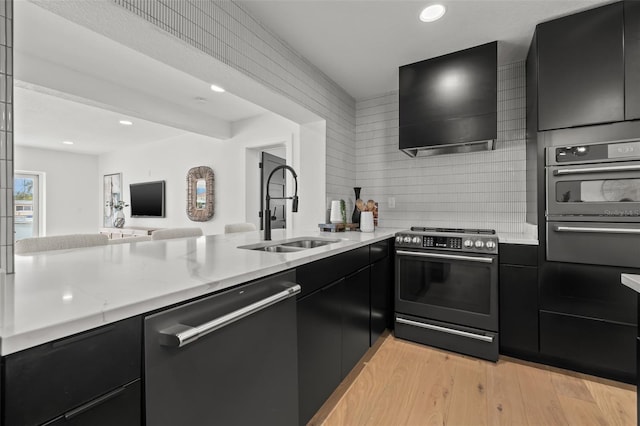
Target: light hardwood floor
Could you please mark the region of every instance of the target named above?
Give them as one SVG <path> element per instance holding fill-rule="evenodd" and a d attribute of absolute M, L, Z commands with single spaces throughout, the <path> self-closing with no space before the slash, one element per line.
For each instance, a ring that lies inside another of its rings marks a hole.
<path fill-rule="evenodd" d="M 406 425 L 590 425 L 636 425 L 636 387 L 629 385 L 582 374 L 503 357 L 496 363 L 489 362 L 412 343 L 387 335 L 363 360 L 362 364 L 348 377 L 311 421 L 312 425 L 336 426 L 377 425 L 393 426 Z"/>

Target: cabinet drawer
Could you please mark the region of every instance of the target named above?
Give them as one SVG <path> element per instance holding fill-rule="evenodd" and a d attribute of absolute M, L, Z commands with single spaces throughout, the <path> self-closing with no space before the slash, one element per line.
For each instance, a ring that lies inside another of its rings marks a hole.
<path fill-rule="evenodd" d="M 540 350 L 542 354 L 561 359 L 576 367 L 596 374 L 628 381 L 636 378 L 636 327 L 582 317 L 558 314 L 553 312 L 540 311 Z"/>
<path fill-rule="evenodd" d="M 40 424 L 136 379 L 141 376 L 141 319 L 136 317 L 10 355 L 5 358 L 4 371 L 4 425 L 23 425 Z"/>
<path fill-rule="evenodd" d="M 82 426 L 86 425 L 97 426 L 138 426 L 142 424 L 141 415 L 141 390 L 140 379 L 137 380 L 127 385 L 116 389 L 89 402 L 78 408 L 68 412 L 52 421 L 45 424 L 44 426 Z"/>
<path fill-rule="evenodd" d="M 324 286 L 348 275 L 368 265 L 369 263 L 369 245 L 327 258 L 323 259 L 301 266 L 297 270 L 297 281 L 302 287 L 301 293 L 298 295 L 298 299 L 317 290 Z"/>
<path fill-rule="evenodd" d="M 389 256 L 390 250 L 390 245 L 392 240 L 386 240 L 376 243 L 370 245 L 370 263 L 374 263 L 385 258 Z"/>
<path fill-rule="evenodd" d="M 512 244 L 499 244 L 499 252 L 500 256 L 499 261 L 502 264 L 506 264 L 528 266 L 537 266 L 538 262 L 538 245 Z"/>

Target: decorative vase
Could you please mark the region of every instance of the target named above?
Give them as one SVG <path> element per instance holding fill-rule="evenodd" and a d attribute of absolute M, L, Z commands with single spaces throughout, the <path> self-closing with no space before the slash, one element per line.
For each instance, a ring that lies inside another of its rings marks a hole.
<path fill-rule="evenodd" d="M 375 228 L 374 225 L 373 216 L 373 212 L 369 211 L 365 211 L 367 212 L 362 212 L 361 217 L 361 221 L 360 228 L 361 232 L 373 232 Z"/>
<path fill-rule="evenodd" d="M 113 226 L 117 228 L 123 228 L 123 227 L 125 223 L 125 218 L 124 211 L 122 210 L 116 210 L 115 217 L 114 216 Z"/>
<path fill-rule="evenodd" d="M 341 211 L 341 205 L 340 200 L 332 200 L 331 203 L 330 222 L 333 224 L 343 223 Z"/>
<path fill-rule="evenodd" d="M 352 216 L 352 223 L 357 224 L 361 223 L 360 222 L 360 217 L 361 213 L 357 206 L 357 201 L 360 197 L 361 187 L 354 187 L 355 197 L 354 206 L 354 210 Z"/>

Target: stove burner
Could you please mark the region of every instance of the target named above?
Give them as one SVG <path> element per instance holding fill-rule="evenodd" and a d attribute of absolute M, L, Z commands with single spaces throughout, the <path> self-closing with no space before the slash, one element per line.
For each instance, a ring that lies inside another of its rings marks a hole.
<path fill-rule="evenodd" d="M 414 227 L 412 226 L 410 231 L 427 232 L 455 233 L 464 234 L 468 234 L 491 235 L 495 235 L 495 230 L 487 229 L 474 229 L 452 228 L 442 228 L 420 227 Z"/>

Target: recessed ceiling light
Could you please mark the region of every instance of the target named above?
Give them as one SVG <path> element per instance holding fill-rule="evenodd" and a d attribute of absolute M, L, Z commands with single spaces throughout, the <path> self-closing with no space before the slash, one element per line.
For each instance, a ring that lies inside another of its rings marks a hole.
<path fill-rule="evenodd" d="M 133 122 L 128 120 L 121 120 L 118 122 L 122 125 L 130 126 L 133 125 Z"/>
<path fill-rule="evenodd" d="M 216 85 L 212 84 L 210 87 L 212 91 L 219 93 L 222 93 L 226 90 Z"/>
<path fill-rule="evenodd" d="M 440 4 L 435 4 L 424 8 L 420 14 L 420 20 L 424 22 L 432 22 L 437 20 L 441 18 L 445 14 L 446 10 L 444 6 Z"/>
<path fill-rule="evenodd" d="M 63 141 L 62 143 L 66 145 L 72 145 L 75 143 L 71 141 Z"/>

